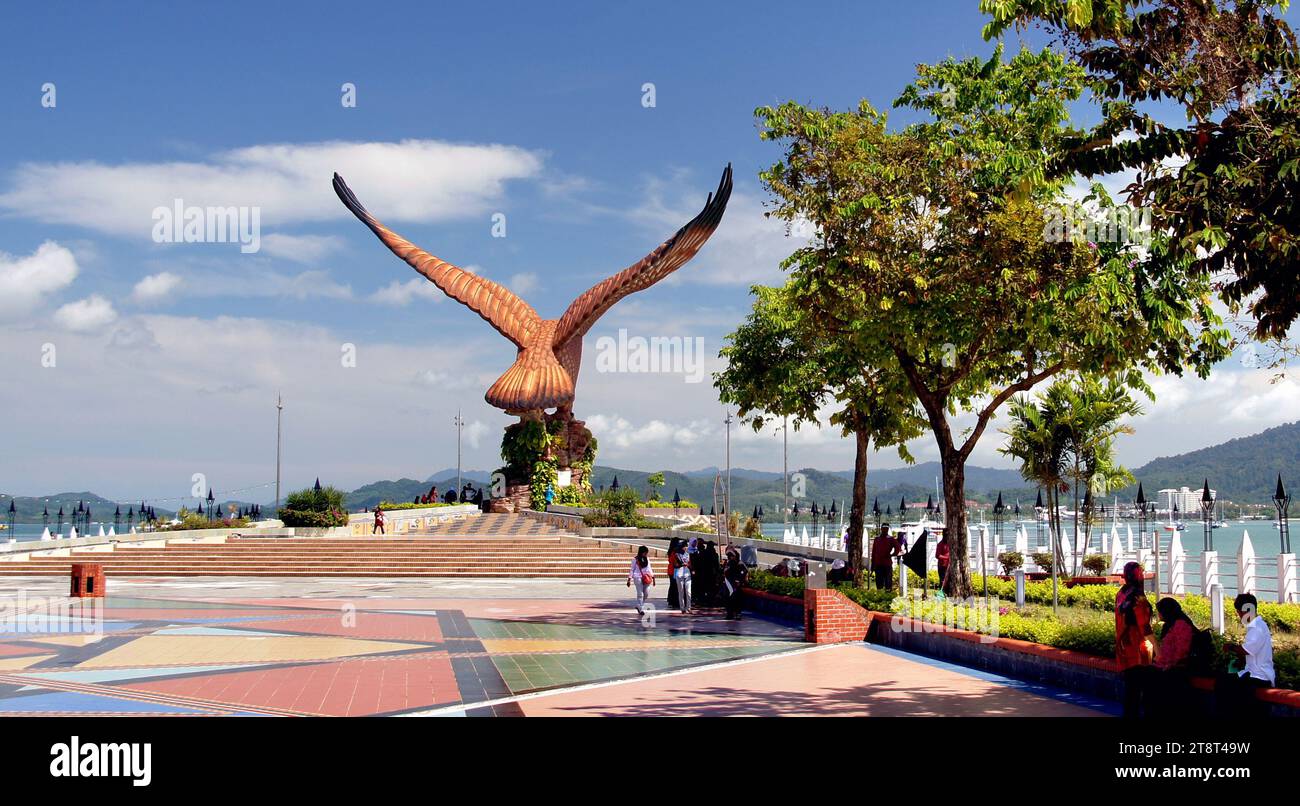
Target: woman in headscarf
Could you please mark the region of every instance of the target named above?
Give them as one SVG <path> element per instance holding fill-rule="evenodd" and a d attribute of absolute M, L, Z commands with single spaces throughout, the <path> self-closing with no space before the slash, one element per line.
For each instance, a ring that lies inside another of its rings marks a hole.
<path fill-rule="evenodd" d="M 1143 692 L 1150 675 L 1153 655 L 1152 630 L 1151 623 L 1153 610 L 1144 592 L 1144 570 L 1138 562 L 1129 562 L 1123 568 L 1124 583 L 1117 594 L 1115 610 L 1117 666 L 1125 680 L 1124 717 L 1136 717 L 1142 714 Z"/>
<path fill-rule="evenodd" d="M 1182 713 L 1182 705 L 1188 701 L 1195 643 L 1198 630 L 1176 599 L 1165 597 L 1157 602 L 1156 609 L 1163 625 L 1154 663 L 1158 673 L 1152 676 L 1146 693 L 1150 704 L 1149 713 L 1154 716 L 1175 716 Z"/>
<path fill-rule="evenodd" d="M 679 538 L 675 537 L 670 540 L 668 551 L 667 577 L 670 582 L 668 587 L 667 604 L 670 609 L 677 608 L 679 604 L 679 594 L 677 585 L 673 583 L 678 560 L 678 555 L 683 541 Z"/>

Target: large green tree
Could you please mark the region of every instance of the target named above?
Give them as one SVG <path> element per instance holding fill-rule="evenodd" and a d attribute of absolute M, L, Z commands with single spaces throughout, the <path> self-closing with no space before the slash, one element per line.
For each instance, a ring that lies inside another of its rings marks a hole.
<path fill-rule="evenodd" d="M 1300 59 L 1295 35 L 1278 13 L 1290 3 L 1255 0 L 981 0 L 980 9 L 993 17 L 983 30 L 986 38 L 1001 37 L 1010 27 L 1034 25 L 1046 29 L 1086 73 L 1102 114 L 1100 122 L 1071 141 L 1048 170 L 1058 175 L 1096 176 L 1131 169 L 1137 172 L 1128 201 L 1150 209 L 1155 229 L 1170 233 L 1169 257 L 1200 277 L 1214 278 L 1226 303 L 1249 314 L 1257 338 L 1281 339 L 1300 313 L 1300 104 L 1296 96 Z M 1148 277 L 1166 275 L 1170 264 L 1158 260 L 1143 268 Z M 1183 112 L 1184 121 L 1168 120 L 1170 107 Z"/>
<path fill-rule="evenodd" d="M 1084 71 L 1053 51 L 1023 52 L 1004 62 L 1000 49 L 988 60 L 948 61 L 918 68 L 918 78 L 896 101 L 926 118 L 900 131 L 889 131 L 886 117 L 865 101 L 851 113 L 810 108 L 794 103 L 758 109 L 762 137 L 783 144 L 784 156 L 761 176 L 776 199 L 771 213 L 788 221 L 806 219 L 815 226 L 816 238 L 789 258 L 796 306 L 815 316 L 825 329 L 849 331 L 872 344 L 857 353 L 903 373 L 934 434 L 942 464 L 946 530 L 955 552 L 945 587 L 950 595 L 970 595 L 964 481 L 965 464 L 997 410 L 1013 396 L 1064 370 L 1088 368 L 1140 382 L 1140 368 L 1180 371 L 1189 364 L 1202 372 L 1226 354 L 1227 337 L 1210 306 L 1208 281 L 1150 283 L 1136 270 L 1141 264 L 1129 244 L 1091 244 L 1047 237 L 1045 224 L 1062 203 L 1066 180 L 1048 172 L 1056 157 L 1079 134 L 1068 126 L 1068 107 L 1084 90 Z"/>
<path fill-rule="evenodd" d="M 861 352 L 878 343 L 855 332 L 858 322 L 847 328 L 829 326 L 793 302 L 799 291 L 793 280 L 785 287 L 753 287 L 754 307 L 744 322 L 730 335 L 722 353 L 729 363 L 714 379 L 722 400 L 738 406 L 740 418 L 760 431 L 768 422 L 787 419 L 796 429 L 809 423 L 817 424 L 824 408 L 834 408 L 829 421 L 855 440 L 855 460 L 848 530 L 848 563 L 855 582 L 862 582 L 868 456 L 873 442 L 877 448 L 895 446 L 903 460 L 912 461 L 905 442 L 920 435 L 924 422 L 905 381 L 898 372 L 880 369 L 885 364 Z"/>

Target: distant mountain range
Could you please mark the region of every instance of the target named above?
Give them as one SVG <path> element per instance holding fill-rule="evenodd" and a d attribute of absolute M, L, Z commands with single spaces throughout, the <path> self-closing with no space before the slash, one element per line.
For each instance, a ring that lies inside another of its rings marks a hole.
<path fill-rule="evenodd" d="M 1154 460 L 1131 470 L 1153 500 L 1159 488 L 1199 487 L 1206 478 L 1222 500 L 1238 503 L 1269 503 L 1279 472 L 1290 488 L 1300 489 L 1300 421 L 1195 451 Z M 941 475 L 938 462 L 927 462 L 905 467 L 870 470 L 868 476 L 868 499 L 896 512 L 902 498 L 912 507 L 935 495 L 935 479 Z M 456 468 L 448 468 L 435 472 L 422 481 L 406 478 L 373 482 L 353 490 L 345 499 L 349 509 L 369 508 L 382 501 L 406 502 L 429 491 L 436 484 L 441 492 L 455 486 Z M 1001 492 L 1007 505 L 1032 506 L 1037 491 L 1014 470 L 970 466 L 966 467 L 967 499 L 988 504 Z M 757 505 L 776 518 L 782 501 L 781 472 L 735 468 L 731 470 L 733 509 L 748 513 Z M 95 519 L 110 522 L 117 504 L 90 492 L 67 492 L 48 496 L 15 498 L 18 522 L 39 523 L 47 505 L 52 519 L 61 505 L 67 518 L 81 501 L 91 508 Z M 833 502 L 843 510 L 851 494 L 852 471 L 825 471 L 804 467 L 805 488 L 801 508 L 815 502 L 820 509 Z M 712 505 L 715 474 L 726 472 L 713 466 L 685 472 L 666 471 L 661 496 L 670 501 L 675 491 L 685 500 L 695 501 L 708 512 Z M 620 484 L 649 494 L 648 472 L 596 465 L 592 481 L 597 488 L 610 486 L 616 475 Z M 491 471 L 463 470 L 460 477 L 478 486 L 490 483 Z M 1120 500 L 1130 500 L 1136 495 L 1136 486 L 1114 493 Z M 7 517 L 8 502 L 0 500 L 0 522 Z M 159 516 L 170 517 L 174 511 L 155 507 Z M 123 519 L 129 505 L 123 505 Z"/>
<path fill-rule="evenodd" d="M 1300 421 L 1268 429 L 1258 434 L 1230 440 L 1221 444 L 1169 457 L 1158 458 L 1132 471 L 1136 479 L 1142 482 L 1146 495 L 1153 500 L 1158 489 L 1188 487 L 1196 490 L 1208 479 L 1210 487 L 1215 490 L 1220 500 L 1241 503 L 1265 504 L 1271 501 L 1279 473 L 1292 493 L 1300 488 Z M 1116 493 L 1121 500 L 1136 497 L 1136 485 Z"/>

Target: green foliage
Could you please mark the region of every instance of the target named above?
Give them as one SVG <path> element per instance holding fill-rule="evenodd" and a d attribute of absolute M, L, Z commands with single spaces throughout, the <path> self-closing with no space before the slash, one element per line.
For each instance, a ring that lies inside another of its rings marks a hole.
<path fill-rule="evenodd" d="M 320 528 L 342 526 L 348 524 L 348 517 L 344 502 L 345 495 L 343 491 L 328 485 L 320 489 L 310 488 L 293 492 L 286 497 L 284 506 L 279 509 L 278 517 L 287 527 L 311 527 Z"/>
<path fill-rule="evenodd" d="M 1109 572 L 1111 561 L 1109 556 L 1101 554 L 1092 554 L 1086 556 L 1082 562 L 1083 567 L 1095 576 L 1101 576 L 1105 575 Z"/>
<path fill-rule="evenodd" d="M 995 413 L 1011 397 L 1060 372 L 1076 369 L 1098 370 L 1140 388 L 1142 369 L 1180 371 L 1190 364 L 1203 373 L 1227 351 L 1214 314 L 1202 299 L 1212 289 L 1207 277 L 1183 277 L 1182 283 L 1148 284 L 1129 245 L 1091 245 L 1045 238 L 1043 221 L 1065 198 L 1063 180 L 1050 174 L 1053 160 L 1078 137 L 1067 121 L 1069 106 L 1086 89 L 1086 72 L 1052 51 L 1022 51 L 1004 62 L 1000 47 L 991 57 L 919 66 L 916 80 L 895 103 L 922 112 L 923 121 L 892 132 L 884 115 L 864 101 L 852 112 L 836 112 L 793 104 L 757 109 L 762 138 L 783 144 L 783 159 L 760 175 L 775 199 L 772 215 L 788 222 L 810 221 L 817 236 L 783 264 L 792 272 L 783 309 L 799 312 L 827 334 L 844 334 L 860 367 L 900 367 L 934 431 L 944 466 L 949 531 L 957 540 L 949 586 L 957 594 L 968 590 L 961 469 Z M 961 433 L 948 420 L 962 410 L 974 415 L 972 427 Z M 758 385 L 751 377 L 740 389 Z"/>
<path fill-rule="evenodd" d="M 740 532 L 740 536 L 750 539 L 764 539 L 761 522 L 756 518 L 750 517 L 745 519 L 744 524 Z"/>
<path fill-rule="evenodd" d="M 638 514 L 639 497 L 635 491 L 628 487 L 621 487 L 617 490 L 608 490 L 590 495 L 589 506 L 594 507 L 594 511 L 584 515 L 584 523 L 589 526 L 606 527 L 622 527 L 661 528 L 657 524 Z"/>
<path fill-rule="evenodd" d="M 642 503 L 642 506 L 646 508 L 665 509 L 679 509 L 684 510 L 691 509 L 698 510 L 699 506 L 696 502 L 686 499 L 682 499 L 679 504 L 675 504 L 671 501 L 655 500 L 648 500 Z"/>
<path fill-rule="evenodd" d="M 660 490 L 665 484 L 664 472 L 656 472 L 648 476 L 647 483 L 651 488 L 650 500 L 655 501 L 659 501 L 660 497 Z"/>
<path fill-rule="evenodd" d="M 772 594 L 802 599 L 804 595 L 805 583 L 804 579 L 800 577 L 780 577 L 766 570 L 750 569 L 746 581 L 747 587 Z"/>
<path fill-rule="evenodd" d="M 567 506 L 583 506 L 586 504 L 589 491 L 576 485 L 571 485 L 558 489 L 555 494 L 554 503 Z"/>
<path fill-rule="evenodd" d="M 1030 555 L 1037 568 L 1050 570 L 1053 558 L 1052 552 L 1034 552 Z"/>
<path fill-rule="evenodd" d="M 385 501 L 376 505 L 377 508 L 381 508 L 386 511 L 395 511 L 453 506 L 458 505 L 444 502 L 428 503 L 429 504 L 409 502 L 409 501 L 400 503 Z"/>
<path fill-rule="evenodd" d="M 1184 279 L 1213 277 L 1220 281 L 1221 297 L 1234 308 L 1246 306 L 1258 338 L 1282 338 L 1300 313 L 1300 248 L 1300 105 L 1296 97 L 1300 57 L 1294 33 L 1279 13 L 1288 2 L 1155 0 L 1139 3 L 1128 0 L 982 0 L 980 8 L 992 18 L 983 31 L 986 38 L 1001 37 L 1009 28 L 1036 25 L 1061 42 L 1074 61 L 1086 69 L 1102 119 L 1058 154 L 1050 171 L 1056 175 L 1133 174 L 1132 198 L 1152 210 L 1153 229 L 1170 234 L 1166 255 L 1157 251 L 1142 260 L 1140 280 L 1144 286 L 1176 285 Z M 1183 108 L 1188 124 L 1182 128 L 1167 123 L 1170 105 Z"/>
<path fill-rule="evenodd" d="M 530 505 L 532 509 L 539 511 L 546 511 L 546 493 L 548 489 L 554 490 L 558 472 L 554 461 L 546 458 L 539 458 L 533 465 L 529 478 L 530 490 Z"/>
<path fill-rule="evenodd" d="M 1012 551 L 1001 552 L 996 558 L 1002 567 L 1004 575 L 1010 575 L 1016 570 L 1022 567 L 1024 563 L 1024 557 L 1020 552 Z"/>
<path fill-rule="evenodd" d="M 507 478 L 531 478 L 534 464 L 545 455 L 551 443 L 551 436 L 545 423 L 539 420 L 525 420 L 507 427 L 503 435 L 501 445 L 501 457 L 506 462 Z"/>

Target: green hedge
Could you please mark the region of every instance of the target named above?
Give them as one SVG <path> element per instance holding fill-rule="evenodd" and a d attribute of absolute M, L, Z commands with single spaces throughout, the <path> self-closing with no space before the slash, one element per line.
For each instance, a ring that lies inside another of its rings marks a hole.
<path fill-rule="evenodd" d="M 395 511 L 453 506 L 460 505 L 443 502 L 429 503 L 422 503 L 408 502 L 402 503 L 382 502 L 376 507 L 387 511 Z"/>

